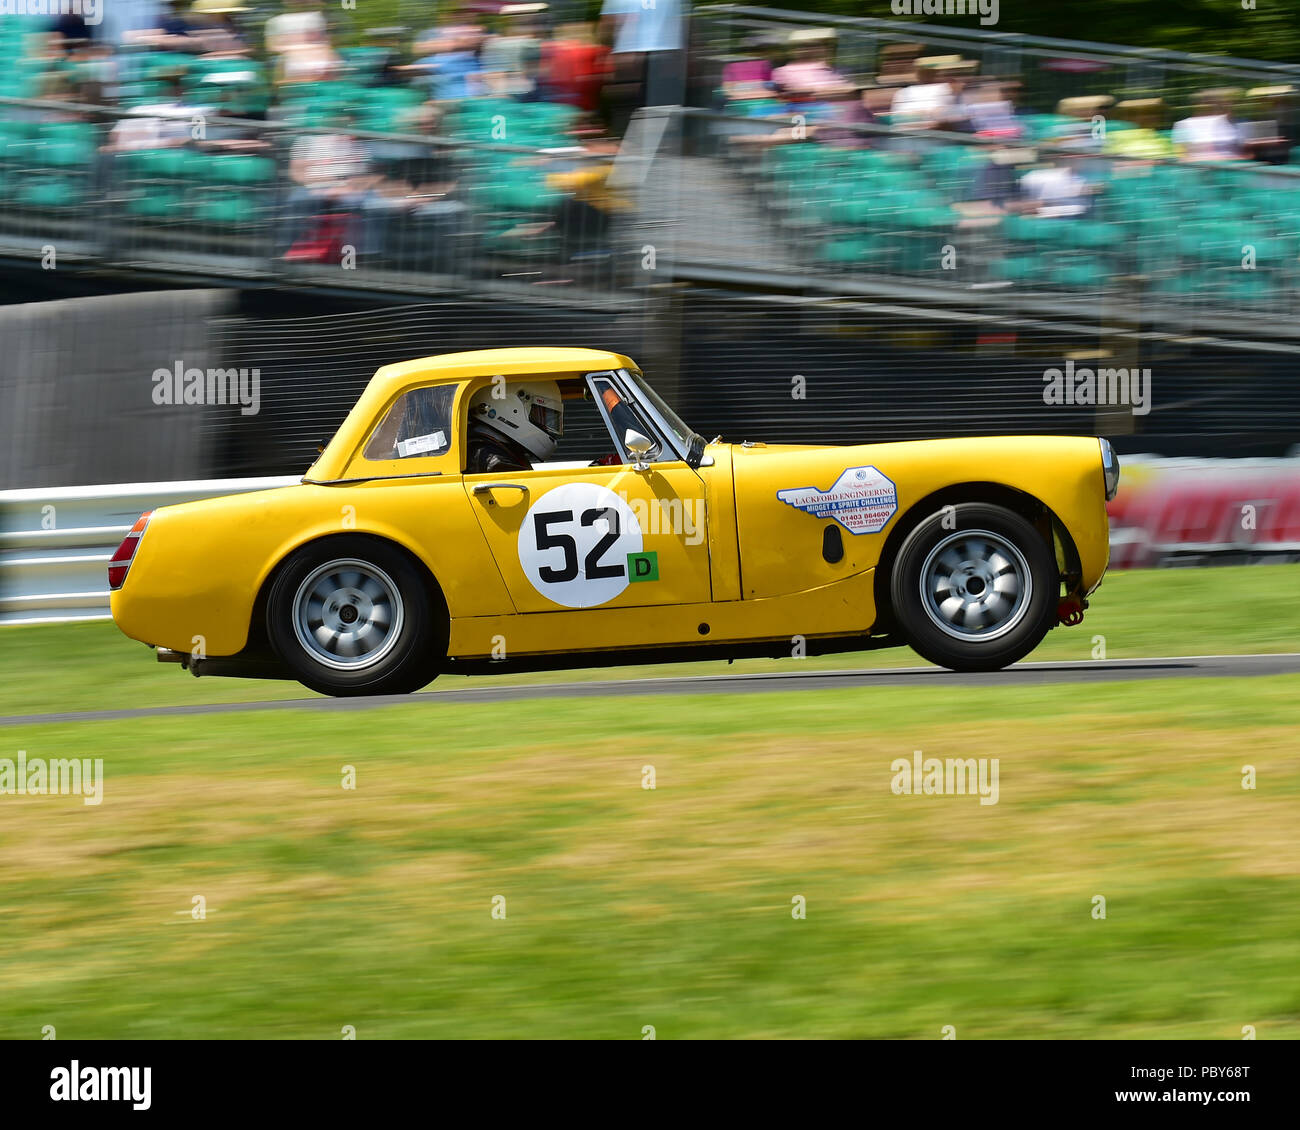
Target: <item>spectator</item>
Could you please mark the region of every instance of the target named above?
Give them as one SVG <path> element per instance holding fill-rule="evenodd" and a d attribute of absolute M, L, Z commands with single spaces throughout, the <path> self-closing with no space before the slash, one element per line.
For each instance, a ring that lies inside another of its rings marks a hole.
<path fill-rule="evenodd" d="M 1243 124 L 1243 145 L 1249 158 L 1266 164 L 1280 165 L 1289 163 L 1291 150 L 1300 138 L 1296 113 L 1296 89 L 1287 85 L 1252 88 L 1246 92 L 1251 120 Z"/>
<path fill-rule="evenodd" d="M 140 107 L 131 115 L 120 119 L 113 128 L 104 152 L 115 153 L 137 150 L 166 148 L 186 145 L 192 139 L 193 121 L 203 114 L 203 109 L 187 100 L 181 73 L 175 72 L 166 78 L 166 95 L 164 101 Z"/>
<path fill-rule="evenodd" d="M 562 26 L 554 38 L 541 45 L 541 90 L 544 99 L 575 106 L 589 113 L 594 113 L 599 109 L 601 89 L 608 73 L 609 50 L 595 41 L 591 24 L 575 23 Z"/>
<path fill-rule="evenodd" d="M 561 190 L 565 193 L 558 210 L 556 221 L 561 241 L 561 257 L 567 262 L 586 257 L 603 257 L 609 254 L 610 225 L 613 217 L 630 209 L 630 203 L 619 190 L 609 183 L 618 149 L 618 141 L 612 138 L 587 141 L 583 147 L 588 160 L 574 163 L 570 170 L 548 174 L 545 180 L 549 187 Z"/>
<path fill-rule="evenodd" d="M 192 16 L 190 35 L 198 39 L 204 52 L 209 53 L 236 54 L 248 52 L 250 44 L 234 18 L 251 10 L 237 0 L 194 0 L 191 10 Z"/>
<path fill-rule="evenodd" d="M 727 103 L 771 98 L 774 89 L 773 80 L 774 69 L 771 60 L 775 45 L 771 36 L 764 34 L 757 34 L 749 38 L 747 45 L 749 49 L 744 55 L 728 61 L 722 68 L 722 86 Z"/>
<path fill-rule="evenodd" d="M 168 0 L 163 4 L 159 5 L 153 10 L 154 18 L 148 27 L 123 28 L 122 41 L 124 45 L 179 52 L 192 52 L 200 49 L 199 43 L 191 37 L 191 24 L 185 13 L 186 0 Z M 111 3 L 108 7 L 110 12 L 115 9 Z"/>
<path fill-rule="evenodd" d="M 855 92 L 853 84 L 830 65 L 828 58 L 835 34 L 828 29 L 800 29 L 789 35 L 794 54 L 792 60 L 772 72 L 772 82 L 780 91 L 793 95 L 798 100 L 828 101 L 849 96 Z"/>
<path fill-rule="evenodd" d="M 1039 165 L 1023 175 L 1020 181 L 1021 211 L 1044 218 L 1082 217 L 1090 210 L 1092 194 L 1097 188 L 1078 174 L 1076 165 L 1082 155 L 1070 155 Z"/>
<path fill-rule="evenodd" d="M 341 113 L 332 117 L 329 132 L 301 135 L 292 146 L 289 157 L 289 178 L 293 185 L 286 198 L 281 243 L 286 258 L 297 261 L 336 262 L 343 245 L 361 245 L 361 213 L 365 198 L 378 181 L 370 170 L 370 156 L 365 146 L 350 134 L 351 114 Z"/>
<path fill-rule="evenodd" d="M 1010 147 L 999 147 L 991 150 L 986 161 L 979 168 L 974 181 L 974 206 L 956 205 L 960 214 L 969 217 L 996 215 L 1011 211 L 1022 211 L 1020 189 L 1017 179 L 1018 169 L 1033 161 L 1037 155 L 1033 150 Z"/>
<path fill-rule="evenodd" d="M 1236 91 L 1224 90 L 1207 90 L 1198 95 L 1197 113 L 1178 122 L 1173 128 L 1171 140 L 1182 159 L 1189 161 L 1227 161 L 1241 159 L 1244 155 L 1242 131 L 1232 117 L 1232 97 Z"/>
<path fill-rule="evenodd" d="M 890 122 L 894 127 L 934 130 L 954 114 L 956 107 L 956 93 L 947 81 L 943 81 L 939 65 L 942 60 L 938 57 L 918 60 L 916 66 L 917 83 L 901 88 L 893 99 L 890 109 Z"/>
<path fill-rule="evenodd" d="M 1008 141 L 1019 140 L 1024 134 L 1024 125 L 1018 115 L 1011 90 L 1000 82 L 985 80 L 974 85 L 964 93 L 961 102 L 961 113 L 971 132 L 980 137 Z"/>
<path fill-rule="evenodd" d="M 633 112 L 643 106 L 681 105 L 685 88 L 685 24 L 688 0 L 659 0 L 647 7 L 639 0 L 604 0 L 602 11 L 602 28 L 612 43 L 611 55 L 613 70 L 607 89 L 608 117 L 613 131 L 620 136 L 624 133 Z"/>
<path fill-rule="evenodd" d="M 479 64 L 483 85 L 487 93 L 499 96 L 535 100 L 537 95 L 537 78 L 541 49 L 536 22 L 537 12 L 546 9 L 544 4 L 515 5 L 501 17 L 505 30 L 487 39 L 480 52 Z"/>
<path fill-rule="evenodd" d="M 100 42 L 115 48 L 126 42 L 132 33 L 159 28 L 162 17 L 160 0 L 115 0 L 102 6 L 102 24 L 97 30 L 97 37 Z"/>
<path fill-rule="evenodd" d="M 1061 147 L 1081 152 L 1100 153 L 1103 148 L 1105 136 L 1105 115 L 1114 104 L 1114 98 L 1108 95 L 1089 95 L 1062 99 L 1058 104 L 1058 114 L 1070 120 L 1056 132 L 1053 140 Z"/>
<path fill-rule="evenodd" d="M 326 20 L 314 0 L 286 0 L 287 11 L 266 21 L 266 45 L 268 53 L 275 56 L 277 78 L 282 83 L 322 81 L 335 77 L 341 70 L 340 60 L 330 45 Z"/>
<path fill-rule="evenodd" d="M 1158 98 L 1124 100 L 1116 106 L 1116 117 L 1131 124 L 1133 128 L 1107 131 L 1103 151 L 1107 155 L 1139 160 L 1158 160 L 1174 156 L 1175 152 L 1171 140 L 1160 132 L 1165 110 L 1164 101 Z"/>
<path fill-rule="evenodd" d="M 482 89 L 478 52 L 484 38 L 482 29 L 473 25 L 456 24 L 449 16 L 436 27 L 425 33 L 417 40 L 415 51 L 418 57 L 413 69 L 425 77 L 433 101 L 451 101 L 479 95 Z"/>

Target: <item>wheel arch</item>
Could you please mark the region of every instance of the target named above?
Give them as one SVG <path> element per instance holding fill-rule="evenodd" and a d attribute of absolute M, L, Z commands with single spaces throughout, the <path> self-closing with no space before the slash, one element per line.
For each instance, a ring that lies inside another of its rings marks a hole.
<path fill-rule="evenodd" d="M 1073 586 L 1081 573 L 1080 558 L 1073 539 L 1064 524 L 1049 506 L 1030 493 L 997 482 L 967 482 L 940 488 L 911 505 L 897 520 L 887 537 L 875 570 L 874 591 L 876 607 L 876 622 L 871 634 L 887 633 L 894 628 L 891 603 L 890 584 L 894 563 L 909 534 L 928 517 L 945 506 L 966 503 L 985 503 L 1002 506 L 1022 516 L 1034 526 L 1056 557 L 1062 580 Z"/>
<path fill-rule="evenodd" d="M 266 614 L 269 595 L 279 575 L 298 554 L 331 541 L 344 540 L 363 540 L 380 544 L 401 554 L 413 567 L 424 583 L 431 608 L 449 626 L 449 609 L 442 587 L 426 562 L 400 542 L 382 535 L 362 530 L 347 530 L 327 533 L 301 542 L 285 552 L 265 575 L 255 597 L 250 614 L 247 650 L 256 654 L 274 655 L 266 629 Z"/>

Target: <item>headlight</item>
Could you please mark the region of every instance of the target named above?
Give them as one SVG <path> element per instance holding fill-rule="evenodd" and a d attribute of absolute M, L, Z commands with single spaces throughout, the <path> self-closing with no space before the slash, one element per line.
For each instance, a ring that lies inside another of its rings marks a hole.
<path fill-rule="evenodd" d="M 1102 465 L 1105 488 L 1105 497 L 1107 501 L 1113 500 L 1116 495 L 1120 480 L 1120 466 L 1118 458 L 1111 444 L 1104 438 L 1099 439 L 1100 444 Z"/>

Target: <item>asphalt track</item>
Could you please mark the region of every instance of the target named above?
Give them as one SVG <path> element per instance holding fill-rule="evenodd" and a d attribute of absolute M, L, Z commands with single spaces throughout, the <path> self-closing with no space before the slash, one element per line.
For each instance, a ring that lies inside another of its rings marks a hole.
<path fill-rule="evenodd" d="M 0 716 L 0 726 L 119 720 L 176 715 L 187 716 L 278 710 L 360 710 L 386 706 L 489 703 L 530 699 L 750 693 L 907 686 L 945 687 L 955 691 L 963 688 L 1057 684 L 1083 685 L 1144 679 L 1250 677 L 1300 673 L 1300 653 L 1264 655 L 1162 657 L 1146 659 L 1020 663 L 996 673 L 958 673 L 935 667 L 802 671 L 617 680 L 590 679 L 586 681 L 474 686 L 473 678 L 419 694 L 342 698 L 319 697 L 258 702 L 182 705 Z"/>

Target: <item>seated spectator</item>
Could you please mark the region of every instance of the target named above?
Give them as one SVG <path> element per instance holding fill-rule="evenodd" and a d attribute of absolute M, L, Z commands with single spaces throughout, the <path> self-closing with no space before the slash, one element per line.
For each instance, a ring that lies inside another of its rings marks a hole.
<path fill-rule="evenodd" d="M 314 82 L 334 78 L 342 71 L 341 61 L 329 43 L 326 21 L 315 0 L 286 0 L 287 11 L 266 21 L 266 45 L 268 53 L 274 55 L 277 81 L 281 83 Z"/>
<path fill-rule="evenodd" d="M 1115 118 L 1131 123 L 1134 128 L 1119 130 L 1107 131 L 1103 151 L 1107 155 L 1147 161 L 1165 159 L 1175 155 L 1174 148 L 1169 138 L 1160 132 L 1164 117 L 1165 108 L 1163 100 L 1156 98 L 1121 101 L 1115 108 Z"/>
<path fill-rule="evenodd" d="M 342 247 L 348 245 L 362 251 L 361 211 L 366 196 L 379 180 L 370 172 L 370 156 L 365 146 L 351 134 L 351 114 L 341 113 L 332 117 L 329 132 L 299 135 L 289 153 L 289 178 L 293 185 L 285 201 L 280 243 L 286 258 L 298 261 L 337 262 Z"/>
<path fill-rule="evenodd" d="M 1249 120 L 1243 124 L 1243 146 L 1250 160 L 1276 165 L 1289 163 L 1291 150 L 1300 138 L 1300 120 L 1297 116 L 1296 89 L 1288 85 L 1251 88 L 1246 92 Z"/>
<path fill-rule="evenodd" d="M 286 49 L 279 57 L 279 80 L 284 83 L 327 81 L 338 77 L 343 71 L 341 60 L 330 45 L 326 31 L 307 29 L 296 46 Z"/>
<path fill-rule="evenodd" d="M 1034 162 L 1036 155 L 1035 150 L 1013 147 L 999 147 L 991 150 L 985 163 L 980 166 L 974 180 L 972 202 L 955 205 L 962 216 L 977 217 L 1026 210 L 1017 178 L 1019 169 Z"/>
<path fill-rule="evenodd" d="M 429 97 L 435 101 L 448 101 L 477 96 L 483 92 L 478 54 L 483 38 L 482 29 L 476 26 L 455 23 L 449 18 L 418 38 L 415 46 L 416 60 L 411 69 L 428 83 Z"/>
<path fill-rule="evenodd" d="M 1091 207 L 1091 196 L 1098 188 L 1080 176 L 1077 167 L 1080 155 L 1070 155 L 1042 164 L 1021 176 L 1019 187 L 1022 205 L 1018 210 L 1030 215 L 1046 218 L 1078 217 L 1087 214 Z"/>
<path fill-rule="evenodd" d="M 721 76 L 723 94 L 728 103 L 771 98 L 774 89 L 771 56 L 775 46 L 771 36 L 762 33 L 751 36 L 747 43 L 748 51 L 724 64 Z"/>
<path fill-rule="evenodd" d="M 1009 86 L 994 80 L 984 80 L 973 84 L 963 93 L 961 101 L 962 113 L 970 131 L 979 137 L 1012 141 L 1020 139 L 1025 131 L 1023 122 L 1017 114 L 1015 103 Z"/>
<path fill-rule="evenodd" d="M 251 10 L 237 0 L 194 0 L 191 10 L 191 36 L 198 39 L 204 52 L 212 54 L 240 54 L 248 51 L 250 47 L 249 41 L 238 25 L 235 17 Z"/>
<path fill-rule="evenodd" d="M 916 69 L 916 62 L 925 52 L 924 45 L 917 43 L 890 43 L 880 47 L 878 55 L 878 71 L 875 77 L 875 82 L 878 87 L 894 89 L 915 84 L 917 80 Z"/>
<path fill-rule="evenodd" d="M 1173 129 L 1171 139 L 1181 158 L 1188 161 L 1226 161 L 1242 159 L 1245 155 L 1241 128 L 1232 118 L 1232 102 L 1235 91 L 1222 89 L 1204 91 L 1198 96 L 1197 113 L 1178 122 Z"/>
<path fill-rule="evenodd" d="M 503 30 L 485 41 L 479 55 L 481 81 L 486 92 L 495 96 L 536 100 L 537 80 L 541 49 L 537 17 L 538 12 L 546 9 L 544 4 L 514 4 L 502 14 Z"/>
<path fill-rule="evenodd" d="M 209 107 L 203 141 L 205 146 L 223 151 L 260 152 L 270 150 L 270 142 L 263 131 L 254 126 L 240 123 L 259 115 L 249 111 L 249 102 L 256 97 L 259 87 L 258 77 L 252 71 L 224 71 L 205 76 L 196 89 L 196 95 Z"/>
<path fill-rule="evenodd" d="M 775 88 L 796 100 L 825 101 L 851 96 L 857 92 L 854 84 L 834 69 L 827 60 L 834 40 L 834 33 L 828 29 L 800 29 L 790 34 L 789 40 L 794 50 L 791 61 L 773 71 L 771 77 Z"/>
<path fill-rule="evenodd" d="M 541 50 L 540 85 L 543 99 L 575 106 L 589 113 L 594 113 L 599 109 L 602 86 L 609 72 L 608 49 L 595 41 L 594 30 L 590 24 L 576 23 L 562 26 L 553 39 L 543 43 Z"/>
<path fill-rule="evenodd" d="M 179 52 L 194 52 L 201 49 L 197 40 L 192 37 L 192 23 L 186 12 L 188 0 L 168 0 L 156 10 L 154 20 L 143 20 L 153 26 L 134 27 L 123 30 L 121 40 L 124 45 Z M 107 7 L 112 11 L 113 5 Z"/>
<path fill-rule="evenodd" d="M 944 60 L 936 57 L 918 60 L 916 64 L 917 82 L 899 89 L 890 106 L 890 121 L 893 126 L 901 128 L 934 130 L 953 116 L 957 107 L 956 93 L 951 85 L 944 81 L 940 65 Z"/>
<path fill-rule="evenodd" d="M 328 30 L 324 16 L 315 0 L 285 0 L 285 11 L 267 20 L 265 26 L 266 49 L 269 54 L 280 55 L 287 50 L 292 50 L 305 41 L 309 33 L 323 33 Z"/>
<path fill-rule="evenodd" d="M 193 139 L 193 121 L 205 113 L 202 108 L 188 100 L 180 73 L 174 73 L 166 79 L 166 96 L 161 102 L 139 107 L 128 116 L 122 117 L 113 128 L 108 142 L 102 149 L 108 153 L 184 146 Z"/>
<path fill-rule="evenodd" d="M 1091 95 L 1067 98 L 1058 102 L 1058 114 L 1070 119 L 1069 123 L 1057 132 L 1053 140 L 1059 146 L 1083 152 L 1100 153 L 1104 145 L 1105 133 L 1105 115 L 1115 101 L 1110 95 Z"/>

